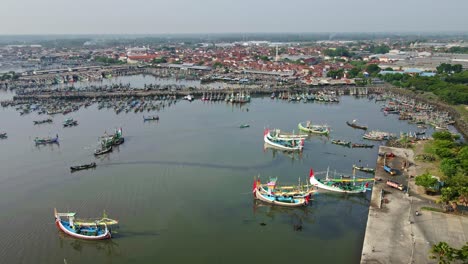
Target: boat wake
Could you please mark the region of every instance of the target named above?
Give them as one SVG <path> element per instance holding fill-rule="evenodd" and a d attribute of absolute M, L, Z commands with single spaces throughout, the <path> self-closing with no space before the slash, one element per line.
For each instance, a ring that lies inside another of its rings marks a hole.
<path fill-rule="evenodd" d="M 209 168 L 218 169 L 228 169 L 232 170 L 245 171 L 270 168 L 278 165 L 278 161 L 272 161 L 268 163 L 259 165 L 249 166 L 227 165 L 209 163 L 189 162 L 167 161 L 127 161 L 129 162 L 107 163 L 100 165 L 103 166 L 108 166 L 131 165 L 168 165 L 172 166 L 193 167 Z"/>

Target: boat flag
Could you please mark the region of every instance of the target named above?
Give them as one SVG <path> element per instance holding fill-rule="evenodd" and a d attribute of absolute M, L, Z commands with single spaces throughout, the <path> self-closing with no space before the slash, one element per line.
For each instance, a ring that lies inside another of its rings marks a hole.
<path fill-rule="evenodd" d="M 306 195 L 308 196 L 305 196 L 305 204 L 308 204 L 310 199 L 310 195 Z"/>
<path fill-rule="evenodd" d="M 312 168 L 311 167 L 310 172 L 309 178 L 315 177 L 314 176 L 314 172 Z"/>
<path fill-rule="evenodd" d="M 304 143 L 305 139 L 303 137 L 301 140 L 301 146 L 304 146 Z"/>
<path fill-rule="evenodd" d="M 366 189 L 369 185 L 369 182 L 366 182 L 365 187 Z"/>
<path fill-rule="evenodd" d="M 268 134 L 269 133 L 269 129 L 268 128 L 264 130 L 264 136 Z"/>

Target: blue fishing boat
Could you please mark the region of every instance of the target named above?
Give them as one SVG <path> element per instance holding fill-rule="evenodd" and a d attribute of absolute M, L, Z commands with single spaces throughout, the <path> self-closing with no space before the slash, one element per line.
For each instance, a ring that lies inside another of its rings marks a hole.
<path fill-rule="evenodd" d="M 157 121 L 159 120 L 159 116 L 149 116 L 147 117 L 143 116 L 144 121 Z"/>
<path fill-rule="evenodd" d="M 106 223 L 97 221 L 95 222 L 84 224 L 75 222 L 76 213 L 72 212 L 64 213 L 58 213 L 56 209 L 54 209 L 55 223 L 58 229 L 66 234 L 71 236 L 77 238 L 88 240 L 96 240 L 111 239 L 111 232 L 108 228 Z"/>
<path fill-rule="evenodd" d="M 254 180 L 253 188 L 253 192 L 254 198 L 261 201 L 269 204 L 282 206 L 289 207 L 299 207 L 308 205 L 310 199 L 310 195 L 303 197 L 285 196 L 281 195 L 277 195 L 263 188 L 259 180 Z"/>
<path fill-rule="evenodd" d="M 36 137 L 34 140 L 34 141 L 36 145 L 40 145 L 49 144 L 58 143 L 58 133 L 55 138 L 40 138 Z"/>

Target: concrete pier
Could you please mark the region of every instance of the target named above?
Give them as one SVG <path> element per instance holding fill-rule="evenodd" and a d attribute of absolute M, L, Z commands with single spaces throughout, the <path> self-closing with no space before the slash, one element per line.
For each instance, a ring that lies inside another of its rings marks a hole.
<path fill-rule="evenodd" d="M 408 186 L 408 175 L 412 175 L 414 166 L 410 166 L 407 170 L 402 168 L 404 164 L 414 164 L 413 150 L 407 149 L 393 148 L 381 146 L 378 153 L 392 152 L 398 157 L 386 159 L 386 163 L 400 172 L 395 176 L 391 176 L 383 170 L 384 158 L 379 156 L 376 167 L 376 181 L 373 188 L 361 258 L 361 263 L 365 264 L 376 263 L 437 263 L 437 261 L 429 259 L 429 252 L 432 246 L 442 241 L 448 242 L 451 246 L 460 248 L 468 240 L 468 218 L 460 216 L 429 211 L 421 211 L 422 206 L 436 207 L 436 205 L 412 195 L 410 190 L 401 191 L 386 185 L 387 178 Z M 416 210 L 420 212 L 419 216 L 415 215 Z"/>

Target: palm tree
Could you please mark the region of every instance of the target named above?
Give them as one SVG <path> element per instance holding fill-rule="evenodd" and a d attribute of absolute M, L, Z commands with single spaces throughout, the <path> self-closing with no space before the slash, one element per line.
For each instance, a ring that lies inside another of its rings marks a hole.
<path fill-rule="evenodd" d="M 433 254 L 429 257 L 432 259 L 437 259 L 438 257 L 438 263 L 441 264 L 449 264 L 454 258 L 455 253 L 456 255 L 456 250 L 451 247 L 445 242 L 439 242 L 438 244 L 434 245 L 433 246 L 430 252 Z"/>

